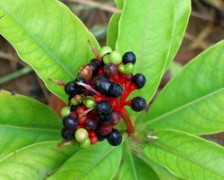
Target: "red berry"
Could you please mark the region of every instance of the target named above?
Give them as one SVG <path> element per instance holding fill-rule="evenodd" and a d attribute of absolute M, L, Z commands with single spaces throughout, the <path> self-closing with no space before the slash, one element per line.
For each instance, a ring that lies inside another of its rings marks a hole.
<path fill-rule="evenodd" d="M 88 135 L 91 139 L 91 137 L 95 137 L 96 135 L 95 131 L 88 131 Z"/>
<path fill-rule="evenodd" d="M 78 119 L 78 124 L 81 125 L 85 126 L 85 124 L 87 120 L 87 116 L 85 115 L 79 118 Z"/>
<path fill-rule="evenodd" d="M 92 144 L 96 144 L 98 141 L 98 137 L 96 136 L 94 136 L 90 138 L 91 145 Z"/>
<path fill-rule="evenodd" d="M 82 106 L 78 107 L 76 111 L 77 115 L 79 115 L 85 112 L 86 109 L 85 106 Z"/>

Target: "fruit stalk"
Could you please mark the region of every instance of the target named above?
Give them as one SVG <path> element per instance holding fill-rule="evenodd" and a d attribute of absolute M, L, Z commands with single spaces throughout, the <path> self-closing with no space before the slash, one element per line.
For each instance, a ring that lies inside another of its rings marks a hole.
<path fill-rule="evenodd" d="M 128 114 L 124 108 L 123 108 L 120 110 L 121 116 L 124 120 L 127 127 L 127 132 L 130 136 L 130 134 L 134 134 L 135 130 L 131 120 Z"/>

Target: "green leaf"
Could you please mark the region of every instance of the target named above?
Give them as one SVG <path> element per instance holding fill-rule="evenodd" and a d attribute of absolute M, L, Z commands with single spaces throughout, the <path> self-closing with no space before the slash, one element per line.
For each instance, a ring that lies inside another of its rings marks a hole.
<path fill-rule="evenodd" d="M 34 144 L 30 146 L 20 149 L 14 152 L 7 156 L 4 160 L 0 161 L 0 178 L 3 179 L 18 179 L 16 180 L 23 179 L 45 179 L 57 170 L 60 166 L 62 164 L 78 149 L 78 146 L 73 144 L 74 145 L 65 146 L 59 151 L 57 147 L 58 141 L 48 141 Z"/>
<path fill-rule="evenodd" d="M 57 0 L 21 0 L 17 1 L 11 0 L 6 1 L 0 1 L 0 34 L 6 38 L 11 43 L 18 53 L 20 57 L 34 69 L 45 83 L 48 89 L 66 101 L 67 97 L 64 92 L 63 88 L 49 81 L 48 78 L 60 79 L 65 82 L 70 81 L 76 77 L 77 70 L 94 56 L 88 43 L 88 40 L 92 41 L 98 49 L 98 45 L 95 39 L 92 35 L 77 17 L 75 17 L 69 9 Z"/>
<path fill-rule="evenodd" d="M 52 179 L 57 180 L 64 179 L 66 176 L 66 179 L 83 179 L 81 180 L 88 179 L 111 179 L 116 173 L 118 169 L 121 159 L 122 150 L 122 146 L 118 146 L 116 147 L 112 146 L 106 142 L 104 143 L 98 143 L 94 145 L 87 149 L 82 149 L 76 153 L 54 174 L 50 177 L 47 179 L 50 180 Z"/>
<path fill-rule="evenodd" d="M 179 130 L 196 134 L 205 134 L 218 132 L 222 132 L 224 129 L 224 113 L 223 109 L 224 103 L 224 76 L 223 72 L 224 62 L 223 60 L 224 56 L 223 50 L 224 46 L 224 40 L 198 56 L 184 68 L 182 70 L 174 79 L 170 81 L 157 98 L 153 104 L 149 112 L 146 115 L 138 117 L 145 120 L 145 123 L 139 124 L 142 128 L 146 127 L 156 129 L 162 129 L 166 128 Z"/>
<path fill-rule="evenodd" d="M 0 91 L 0 110 L 1 108 L 0 115 L 0 135 L 1 139 L 0 154 L 0 160 L 6 155 L 18 149 L 36 142 L 44 141 L 49 140 L 60 140 L 60 130 L 62 126 L 61 121 L 57 115 L 49 108 L 45 105 L 27 97 L 19 95 L 13 95 L 6 91 Z"/>
<path fill-rule="evenodd" d="M 107 45 L 113 49 L 115 49 L 115 46 L 118 34 L 118 25 L 121 14 L 122 13 L 117 13 L 113 14 L 108 25 L 107 34 Z"/>
<path fill-rule="evenodd" d="M 134 51 L 137 57 L 137 61 L 135 67 L 135 72 L 141 72 L 146 76 L 147 80 L 145 87 L 138 91 L 135 95 L 141 95 L 149 101 L 154 94 L 159 84 L 161 78 L 168 65 L 172 60 L 178 49 L 184 34 L 190 12 L 191 1 L 165 0 L 162 2 L 155 0 L 133 0 L 131 1 L 125 1 L 118 27 L 118 36 L 116 45 L 116 49 L 123 53 L 129 51 Z M 181 6 L 181 12 L 179 9 Z"/>
<path fill-rule="evenodd" d="M 160 139 L 153 141 L 149 142 L 144 149 L 147 156 L 154 161 L 166 167 L 172 171 L 176 175 L 185 179 L 190 179 L 194 180 L 203 179 L 209 179 L 222 180 L 224 177 L 224 148 L 214 143 L 205 140 L 195 136 L 181 132 L 169 130 L 159 130 L 152 133 Z"/>
<path fill-rule="evenodd" d="M 146 163 L 134 154 L 131 149 L 129 144 L 126 141 L 123 148 L 124 150 L 124 154 L 123 161 L 124 161 L 120 169 L 119 178 L 120 180 L 124 179 L 124 180 L 128 179 L 129 180 L 139 180 L 137 179 L 146 180 L 151 179 L 155 180 L 159 179 L 159 178 L 152 168 Z"/>
<path fill-rule="evenodd" d="M 167 168 L 164 167 L 159 164 L 154 162 L 151 160 L 147 158 L 146 162 L 149 164 L 152 169 L 156 172 L 159 177 L 159 179 L 164 180 L 184 180 L 180 178 L 175 176 L 169 172 Z"/>
<path fill-rule="evenodd" d="M 183 36 L 184 38 L 185 30 L 186 29 L 188 22 L 187 24 L 190 15 L 191 7 L 191 1 L 189 0 L 182 1 L 178 0 L 175 0 L 174 13 L 175 11 L 174 21 L 173 38 L 171 43 L 168 58 L 167 56 L 166 69 L 167 69 L 174 58 L 182 42 Z"/>

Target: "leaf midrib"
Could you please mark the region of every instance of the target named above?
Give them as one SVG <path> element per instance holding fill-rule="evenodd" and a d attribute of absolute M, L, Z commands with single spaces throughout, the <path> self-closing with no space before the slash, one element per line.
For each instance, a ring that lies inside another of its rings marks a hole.
<path fill-rule="evenodd" d="M 9 12 L 2 6 L 1 7 L 6 13 L 7 14 L 18 23 L 18 24 L 21 28 L 22 29 L 28 34 L 28 37 L 29 35 L 32 40 L 33 38 L 34 43 L 35 41 L 37 45 L 51 57 L 51 59 L 54 59 L 56 63 L 64 69 L 71 77 L 72 78 L 74 79 L 75 78 L 72 73 L 73 72 L 70 72 L 68 68 L 62 64 L 56 56 L 50 52 L 44 44 L 39 41 L 38 40 L 35 36 L 30 33 L 29 32 L 18 19 Z M 4 17 L 5 16 L 1 17 L 4 18 Z"/>
<path fill-rule="evenodd" d="M 158 147 L 171 153 L 175 154 L 175 155 L 184 159 L 193 163 L 202 168 L 204 167 L 206 169 L 219 176 L 224 177 L 224 175 L 219 173 L 219 172 L 216 171 L 207 166 L 206 166 L 203 164 L 195 160 L 190 158 L 184 154 L 180 153 L 182 152 L 175 151 L 175 150 L 168 147 L 164 145 L 160 144 L 156 142 L 151 143 Z"/>
<path fill-rule="evenodd" d="M 22 126 L 24 127 L 18 126 L 8 125 L 4 125 L 0 124 L 0 129 L 1 127 L 6 128 L 17 129 L 24 130 L 39 131 L 47 132 L 60 133 L 60 130 L 58 129 L 48 129 L 40 128 L 28 127 Z"/>
<path fill-rule="evenodd" d="M 135 165 L 132 154 L 131 150 L 127 142 L 125 143 L 126 145 L 126 147 L 128 155 L 129 158 L 131 163 L 130 163 L 133 170 L 135 180 L 138 180 L 139 179 L 136 171 Z"/>
<path fill-rule="evenodd" d="M 210 97 L 223 91 L 224 89 L 224 88 L 220 88 L 222 89 L 219 89 L 210 93 L 200 97 L 188 103 L 182 105 L 170 111 L 166 112 L 166 113 L 156 117 L 156 118 L 153 119 L 145 123 L 143 123 L 141 127 L 143 127 L 147 126 L 151 124 L 153 124 L 160 120 L 165 118 L 179 111 L 180 110 L 181 110 L 199 102 L 205 100 L 205 99 Z"/>
<path fill-rule="evenodd" d="M 115 148 L 116 147 L 110 147 L 110 149 L 109 149 L 103 154 L 101 155 L 103 156 L 101 156 L 94 161 L 86 170 L 77 177 L 76 178 L 77 180 L 80 179 L 89 172 L 101 161 L 112 152 Z"/>

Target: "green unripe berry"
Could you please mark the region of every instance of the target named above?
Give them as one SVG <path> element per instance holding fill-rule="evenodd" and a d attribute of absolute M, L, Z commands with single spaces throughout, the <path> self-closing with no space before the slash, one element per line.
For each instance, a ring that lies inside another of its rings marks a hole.
<path fill-rule="evenodd" d="M 119 64 L 118 70 L 122 73 L 124 73 L 125 69 L 125 67 L 122 63 L 120 66 Z"/>
<path fill-rule="evenodd" d="M 66 106 L 62 108 L 60 112 L 61 116 L 64 117 L 68 116 L 70 113 L 70 106 Z"/>
<path fill-rule="evenodd" d="M 109 56 L 110 60 L 110 62 L 116 64 L 116 65 L 121 63 L 122 61 L 122 57 L 120 53 L 116 51 L 112 51 Z"/>
<path fill-rule="evenodd" d="M 81 143 L 79 143 L 80 148 L 84 148 L 84 149 L 89 147 L 91 143 L 90 139 L 89 138 L 85 138 L 87 139 L 83 142 Z"/>
<path fill-rule="evenodd" d="M 124 69 L 125 69 L 124 72 L 126 74 L 132 74 L 134 70 L 134 65 L 132 63 L 128 63 L 123 66 L 125 66 Z"/>
<path fill-rule="evenodd" d="M 112 49 L 110 47 L 106 46 L 102 47 L 99 53 L 99 56 L 102 57 L 111 52 L 112 52 Z"/>
<path fill-rule="evenodd" d="M 91 109 L 89 108 L 94 108 L 96 106 L 96 102 L 95 101 L 91 99 L 88 99 L 84 101 L 85 106 L 87 107 L 85 108 Z"/>
<path fill-rule="evenodd" d="M 108 54 L 104 56 L 103 59 L 104 64 L 109 64 L 110 62 L 110 58 L 109 54 Z"/>
<path fill-rule="evenodd" d="M 78 129 L 77 129 L 75 133 L 75 138 L 77 142 L 81 142 L 80 143 L 85 141 L 88 137 L 88 133 L 86 129 L 82 128 Z"/>

